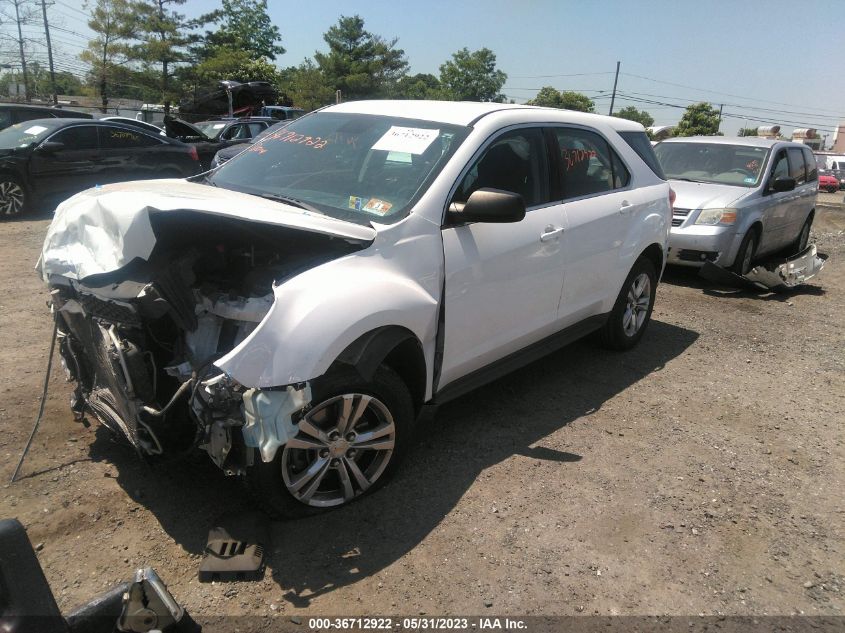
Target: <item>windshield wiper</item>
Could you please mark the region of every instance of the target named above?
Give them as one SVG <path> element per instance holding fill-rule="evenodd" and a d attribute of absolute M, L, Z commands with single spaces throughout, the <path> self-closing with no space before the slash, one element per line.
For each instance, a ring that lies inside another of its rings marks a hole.
<path fill-rule="evenodd" d="M 283 202 L 290 205 L 322 216 L 329 217 L 314 206 L 296 198 L 272 193 L 256 193 L 257 196 L 274 201 Z"/>
<path fill-rule="evenodd" d="M 673 180 L 683 181 L 690 182 L 699 183 L 703 183 L 706 181 L 697 180 L 689 178 L 681 177 L 674 177 L 670 176 L 669 178 Z"/>

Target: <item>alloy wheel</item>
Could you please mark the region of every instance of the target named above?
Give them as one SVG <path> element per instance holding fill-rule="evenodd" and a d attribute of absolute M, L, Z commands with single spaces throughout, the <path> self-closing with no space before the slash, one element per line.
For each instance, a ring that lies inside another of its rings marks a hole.
<path fill-rule="evenodd" d="M 642 327 L 646 320 L 650 306 L 651 296 L 651 281 L 647 273 L 640 273 L 632 282 L 628 290 L 626 308 L 623 317 L 623 329 L 627 337 L 632 337 L 636 335 Z"/>
<path fill-rule="evenodd" d="M 298 424 L 299 432 L 284 446 L 281 460 L 282 476 L 288 492 L 299 501 L 311 506 L 326 507 L 341 505 L 364 493 L 375 484 L 383 474 L 390 461 L 396 443 L 396 430 L 393 418 L 386 405 L 374 396 L 360 393 L 349 393 L 330 398 L 310 410 Z"/>
<path fill-rule="evenodd" d="M 20 185 L 13 181 L 9 180 L 0 181 L 0 215 L 14 216 L 22 212 L 24 207 L 24 192 Z"/>

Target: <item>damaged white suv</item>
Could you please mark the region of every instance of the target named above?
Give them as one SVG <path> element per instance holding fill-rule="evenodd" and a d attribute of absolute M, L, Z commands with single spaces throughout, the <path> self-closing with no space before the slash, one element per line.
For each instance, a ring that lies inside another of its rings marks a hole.
<path fill-rule="evenodd" d="M 152 456 L 198 445 L 227 473 L 244 475 L 269 513 L 288 516 L 346 503 L 380 485 L 406 449 L 420 409 L 449 400 L 596 329 L 611 348 L 628 349 L 641 338 L 648 322 L 665 256 L 671 217 L 670 187 L 655 172 L 655 157 L 641 125 L 625 120 L 565 111 L 502 104 L 374 101 L 339 104 L 302 117 L 196 181 L 162 180 L 111 185 L 77 194 L 59 207 L 44 244 L 39 270 L 50 288 L 63 362 L 76 387 L 73 408 L 79 416 L 88 414 L 127 437 L 141 455 Z"/>

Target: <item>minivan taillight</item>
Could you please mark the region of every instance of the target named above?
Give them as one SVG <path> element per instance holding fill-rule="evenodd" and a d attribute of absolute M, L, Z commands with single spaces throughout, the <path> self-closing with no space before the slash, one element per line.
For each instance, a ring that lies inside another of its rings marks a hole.
<path fill-rule="evenodd" d="M 191 145 L 190 147 L 189 145 L 189 153 L 191 158 L 196 161 L 199 161 L 198 153 L 196 147 Z"/>

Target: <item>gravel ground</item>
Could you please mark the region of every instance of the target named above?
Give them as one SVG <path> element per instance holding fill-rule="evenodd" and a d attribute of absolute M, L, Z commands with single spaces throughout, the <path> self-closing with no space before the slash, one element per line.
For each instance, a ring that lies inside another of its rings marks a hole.
<path fill-rule="evenodd" d="M 423 429 L 423 438 L 394 480 L 380 492 L 347 508 L 301 521 L 273 523 L 268 573 L 262 582 L 199 584 L 197 572 L 208 529 L 222 512 L 251 510 L 237 481 L 226 478 L 201 455 L 150 468 L 102 430 L 74 423 L 68 407 L 70 388 L 55 370 L 43 423 L 18 483 L 3 486 L 0 516 L 19 518 L 26 527 L 62 609 L 66 611 L 147 564 L 155 567 L 180 602 L 198 619 L 235 614 L 284 615 L 285 622 L 314 614 L 618 614 L 841 615 L 845 604 L 845 449 L 842 429 L 845 394 L 845 209 L 823 208 L 812 236 L 831 259 L 815 281 L 787 295 L 731 291 L 708 286 L 686 271 L 669 271 L 659 288 L 653 322 L 637 350 L 615 355 L 582 341 L 444 407 Z M 37 411 L 51 328 L 44 289 L 32 269 L 47 225 L 45 218 L 0 224 L 3 259 L 0 305 L 0 382 L 5 397 L 0 404 L 0 476 L 9 479 Z"/>

